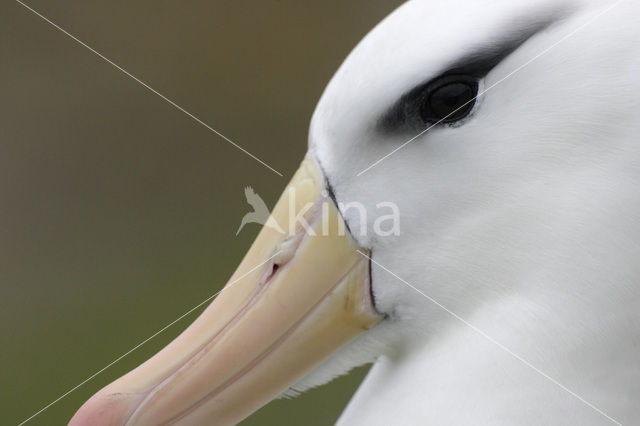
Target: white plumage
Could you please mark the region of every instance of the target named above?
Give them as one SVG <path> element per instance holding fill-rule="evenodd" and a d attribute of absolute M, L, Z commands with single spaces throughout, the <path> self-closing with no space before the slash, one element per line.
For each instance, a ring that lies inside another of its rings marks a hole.
<path fill-rule="evenodd" d="M 310 149 L 323 167 L 339 201 L 364 203 L 370 218 L 376 215 L 376 203 L 389 200 L 400 206 L 401 236 L 377 238 L 374 232 L 356 236 L 360 244 L 372 249 L 373 259 L 474 326 L 475 330 L 374 263 L 372 283 L 377 308 L 389 318 L 327 361 L 293 389 L 302 390 L 324 382 L 364 362 L 375 360 L 375 365 L 340 419 L 340 424 L 611 424 L 613 419 L 626 424 L 638 422 L 640 394 L 640 114 L 640 5 L 633 1 L 614 2 L 505 0 L 495 1 L 410 1 L 382 22 L 353 51 L 331 81 L 319 103 L 310 128 Z M 457 126 L 436 126 L 365 173 L 359 173 L 415 135 L 380 131 L 375 123 L 404 92 L 438 74 L 451 63 L 525 30 L 543 20 L 549 23 L 498 64 L 482 79 L 482 88 L 491 88 L 479 99 L 470 117 Z M 356 212 L 343 212 L 352 231 L 360 228 Z"/>

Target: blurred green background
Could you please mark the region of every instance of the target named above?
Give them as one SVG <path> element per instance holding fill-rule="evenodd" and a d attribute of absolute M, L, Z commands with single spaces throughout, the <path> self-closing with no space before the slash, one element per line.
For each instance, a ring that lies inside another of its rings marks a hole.
<path fill-rule="evenodd" d="M 14 1 L 0 4 L 0 304 L 0 424 L 17 424 L 222 287 L 257 233 L 258 225 L 248 225 L 237 238 L 234 234 L 247 207 L 242 187 L 252 185 L 271 207 L 305 153 L 308 122 L 322 90 L 342 60 L 367 31 L 401 2 L 388 0 L 303 2 L 287 1 L 60 1 L 30 0 L 26 3 L 283 173 L 285 178 L 277 176 Z M 274 401 L 245 421 L 244 425 L 325 425 L 334 422 L 367 370 L 363 368 L 296 399 Z M 174 338 L 198 315 L 197 311 L 74 392 L 31 421 L 30 425 L 64 425 L 83 401 L 100 388 L 142 362 Z"/>

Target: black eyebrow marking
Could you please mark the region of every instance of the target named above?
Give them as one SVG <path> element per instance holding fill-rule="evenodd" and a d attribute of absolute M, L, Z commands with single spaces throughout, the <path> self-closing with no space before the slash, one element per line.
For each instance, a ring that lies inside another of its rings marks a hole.
<path fill-rule="evenodd" d="M 474 77 L 481 78 L 485 76 L 496 66 L 533 36 L 549 26 L 552 20 L 544 20 L 528 25 L 525 29 L 514 36 L 509 37 L 499 43 L 486 46 L 480 48 L 479 52 L 475 52 L 468 56 L 456 61 L 445 71 L 440 75 L 461 74 L 470 75 Z"/>
<path fill-rule="evenodd" d="M 546 28 L 558 17 L 554 15 L 546 15 L 545 19 L 537 19 L 525 26 L 523 30 L 500 41 L 482 46 L 476 49 L 470 54 L 454 61 L 432 78 L 419 84 L 405 93 L 382 115 L 377 124 L 378 129 L 385 133 L 413 130 L 422 130 L 424 124 L 419 116 L 420 107 L 426 98 L 429 86 L 437 79 L 448 76 L 462 75 L 472 77 L 479 80 L 486 76 L 491 70 L 533 36 Z"/>

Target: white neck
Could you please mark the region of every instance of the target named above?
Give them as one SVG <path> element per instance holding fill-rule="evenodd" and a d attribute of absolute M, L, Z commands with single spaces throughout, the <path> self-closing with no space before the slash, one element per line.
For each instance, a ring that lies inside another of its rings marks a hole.
<path fill-rule="evenodd" d="M 637 319 L 638 299 L 624 301 L 619 296 L 625 292 L 624 283 L 612 284 L 601 289 L 586 288 L 583 301 L 570 301 L 552 292 L 537 295 L 524 294 L 489 305 L 466 320 L 478 330 L 458 320 L 433 339 L 421 339 L 424 343 L 379 359 L 341 417 L 339 424 L 348 425 L 407 424 L 615 424 L 607 415 L 624 424 L 631 424 L 637 417 L 638 385 L 640 378 L 637 361 L 640 345 L 640 324 Z M 441 316 L 451 316 L 441 309 Z"/>

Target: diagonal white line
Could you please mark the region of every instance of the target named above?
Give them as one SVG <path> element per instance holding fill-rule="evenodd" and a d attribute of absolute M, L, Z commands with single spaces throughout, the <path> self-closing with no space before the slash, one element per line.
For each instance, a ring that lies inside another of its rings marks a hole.
<path fill-rule="evenodd" d="M 402 282 L 445 311 L 488 340 L 520 361 L 527 366 L 576 398 L 615 424 L 622 426 L 622 424 L 568 388 L 536 367 L 525 359 L 508 348 L 463 318 L 417 288 L 366 254 L 359 250 L 356 251 L 388 273 Z"/>
<path fill-rule="evenodd" d="M 135 346 L 93 374 L 88 377 L 80 383 L 69 390 L 21 422 L 18 426 L 22 426 L 76 390 L 130 354 L 181 320 L 206 303 L 210 301 L 223 291 L 229 288 L 234 284 L 242 279 L 257 269 L 262 266 L 281 253 L 281 249 L 264 261 L 254 267 L 247 272 L 236 279 L 230 282 L 222 289 L 204 300 L 183 314 L 179 317 L 162 328 L 152 335 L 145 339 Z"/>
<path fill-rule="evenodd" d="M 281 177 L 284 176 L 278 171 L 253 154 L 230 139 L 206 123 L 196 116 L 156 90 L 143 81 L 138 78 L 76 37 L 20 0 L 15 1 L 24 7 L 57 29 L 102 59 L 107 62 L 126 75 L 182 112 L 232 145 L 236 148 L 260 163 Z"/>
<path fill-rule="evenodd" d="M 435 123 L 429 126 L 413 137 L 399 146 L 364 169 L 357 174 L 358 177 L 365 173 L 421 136 L 434 127 L 438 125 L 461 109 L 465 107 L 486 93 L 530 64 L 546 54 L 554 48 L 599 18 L 625 0 L 618 0 L 582 24 L 539 53 L 493 84 L 480 92 L 476 96 L 459 107 Z"/>

